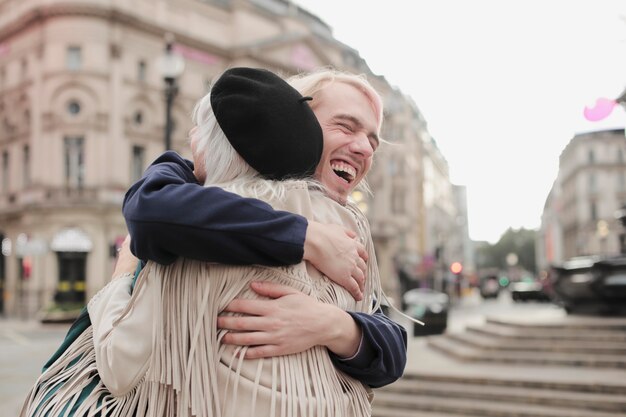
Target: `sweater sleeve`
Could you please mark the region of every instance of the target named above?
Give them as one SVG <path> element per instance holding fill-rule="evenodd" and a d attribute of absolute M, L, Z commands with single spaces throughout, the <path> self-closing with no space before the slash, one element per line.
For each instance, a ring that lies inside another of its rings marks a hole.
<path fill-rule="evenodd" d="M 390 384 L 400 378 L 404 371 L 407 359 L 406 355 L 407 349 L 407 334 L 405 329 L 378 310 L 373 314 L 354 312 L 348 312 L 362 329 L 363 339 L 356 355 L 348 359 L 343 359 L 329 351 L 331 358 L 335 367 L 372 388 L 376 388 Z"/>
<path fill-rule="evenodd" d="M 283 211 L 274 210 L 270 205 L 259 200 L 242 197 L 215 187 L 205 187 L 197 183 L 193 173 L 193 165 L 174 152 L 166 152 L 149 167 L 143 177 L 129 189 L 124 199 L 123 212 L 131 238 L 131 250 L 139 259 L 155 261 L 162 264 L 170 264 L 179 256 L 207 262 L 242 265 L 257 264 L 271 266 L 295 264 L 302 260 L 307 221 L 303 216 Z"/>
<path fill-rule="evenodd" d="M 126 274 L 112 281 L 93 297 L 88 304 L 88 310 L 93 329 L 93 339 L 98 373 L 105 385 L 114 396 L 123 396 L 136 386 L 146 373 L 152 351 L 152 344 L 154 330 L 152 324 L 152 318 L 155 313 L 155 299 L 158 299 L 159 287 L 151 280 L 147 280 L 139 289 L 135 297 L 130 314 L 123 315 L 128 308 L 131 297 L 132 274 Z"/>

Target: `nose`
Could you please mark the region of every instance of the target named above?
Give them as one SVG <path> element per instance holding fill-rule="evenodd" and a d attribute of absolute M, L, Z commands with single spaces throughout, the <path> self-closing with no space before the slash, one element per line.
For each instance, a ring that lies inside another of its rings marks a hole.
<path fill-rule="evenodd" d="M 368 137 L 365 133 L 360 133 L 356 135 L 355 134 L 354 139 L 351 143 L 349 148 L 351 152 L 355 153 L 362 156 L 364 158 L 368 158 L 372 157 L 374 151 Z"/>

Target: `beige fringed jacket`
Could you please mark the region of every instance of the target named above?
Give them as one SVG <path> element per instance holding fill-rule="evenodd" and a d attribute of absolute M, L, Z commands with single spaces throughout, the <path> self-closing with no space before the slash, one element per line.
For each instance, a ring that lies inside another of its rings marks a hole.
<path fill-rule="evenodd" d="M 348 292 L 328 279 L 306 263 L 288 267 L 239 267 L 204 263 L 182 259 L 167 267 L 148 263 L 140 275 L 134 293 L 130 295 L 131 276 L 127 276 L 113 281 L 92 299 L 88 307 L 93 327 L 93 342 L 96 367 L 104 385 L 111 393 L 107 403 L 110 416 L 126 416 L 129 411 L 138 417 L 283 416 L 289 417 L 320 416 L 370 416 L 371 391 L 360 382 L 336 370 L 325 347 L 317 346 L 298 354 L 255 360 L 244 360 L 238 348 L 220 343 L 225 331 L 216 329 L 216 317 L 233 298 L 259 298 L 248 287 L 253 280 L 267 280 L 291 286 L 323 302 L 334 304 L 346 310 L 372 312 L 373 297 L 379 298 L 380 282 L 368 224 L 364 216 L 352 205 L 342 206 L 327 198 L 319 191 L 310 190 L 305 182 L 287 182 L 284 199 L 267 201 L 277 209 L 295 212 L 320 222 L 342 224 L 358 233 L 369 254 L 369 267 L 363 301 L 356 303 Z"/>

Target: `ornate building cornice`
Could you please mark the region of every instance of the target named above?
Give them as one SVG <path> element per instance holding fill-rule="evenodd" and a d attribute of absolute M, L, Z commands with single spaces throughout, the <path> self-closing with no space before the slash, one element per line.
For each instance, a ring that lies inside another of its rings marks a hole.
<path fill-rule="evenodd" d="M 173 34 L 177 42 L 230 59 L 231 53 L 227 50 L 210 43 L 191 37 L 172 28 L 165 28 L 157 23 L 131 15 L 121 9 L 94 4 L 57 3 L 42 5 L 36 5 L 5 26 L 0 29 L 0 44 L 25 29 L 53 18 L 73 16 L 91 17 L 109 21 L 131 27 L 146 33 L 160 37 L 164 37 L 167 32 Z"/>

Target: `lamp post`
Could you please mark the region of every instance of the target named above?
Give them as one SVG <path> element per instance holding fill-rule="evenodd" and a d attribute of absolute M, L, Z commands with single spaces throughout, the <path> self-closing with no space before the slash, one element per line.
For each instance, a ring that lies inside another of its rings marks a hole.
<path fill-rule="evenodd" d="M 171 149 L 172 119 L 171 115 L 173 102 L 178 92 L 177 79 L 184 70 L 184 60 L 178 55 L 173 52 L 174 37 L 168 33 L 165 38 L 166 43 L 164 55 L 160 57 L 159 64 L 161 74 L 165 83 L 166 114 L 164 139 L 165 141 L 165 150 Z"/>
<path fill-rule="evenodd" d="M 622 229 L 619 234 L 620 252 L 622 255 L 626 255 L 626 205 L 625 205 L 615 212 L 615 218 L 619 220 L 622 226 Z"/>

